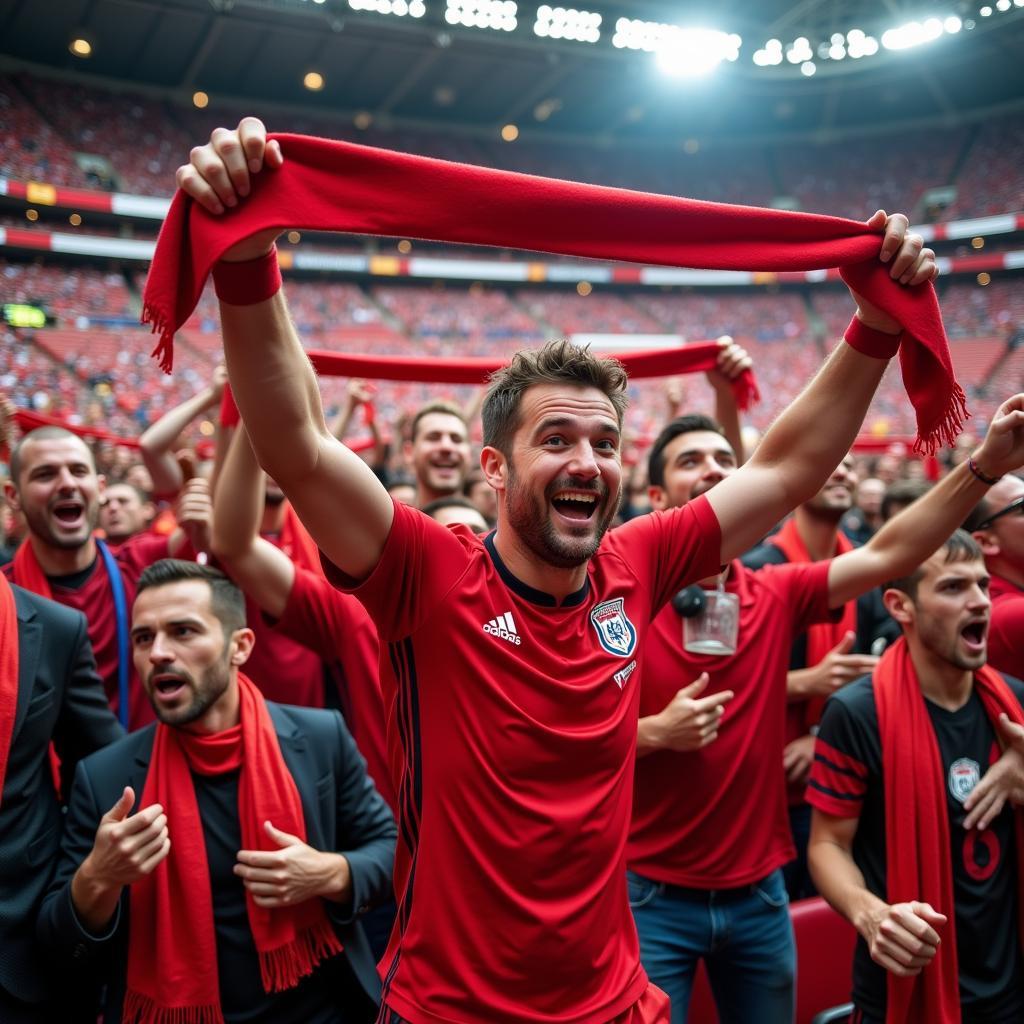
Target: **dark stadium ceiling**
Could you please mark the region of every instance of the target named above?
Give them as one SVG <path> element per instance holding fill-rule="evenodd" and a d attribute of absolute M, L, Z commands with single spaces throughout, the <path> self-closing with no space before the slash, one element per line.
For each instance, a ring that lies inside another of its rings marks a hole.
<path fill-rule="evenodd" d="M 1024 109 L 1024 0 L 994 0 L 983 16 L 983 3 L 954 0 L 827 0 L 717 0 L 713 3 L 625 2 L 576 5 L 603 16 L 598 43 L 541 38 L 533 32 L 538 3 L 519 2 L 517 28 L 510 32 L 451 25 L 444 15 L 452 0 L 416 0 L 425 10 L 421 17 L 385 15 L 353 7 L 410 3 L 391 0 L 0 0 L 0 69 L 27 68 L 42 73 L 71 74 L 118 87 L 137 86 L 187 101 L 197 89 L 234 107 L 299 108 L 386 127 L 466 132 L 495 138 L 505 124 L 516 124 L 522 141 L 571 140 L 640 145 L 830 138 L 889 131 L 911 123 L 945 125 Z M 660 71 L 652 53 L 613 46 L 617 20 L 622 17 L 717 29 L 743 37 L 740 55 L 701 78 L 672 78 Z M 963 28 L 916 47 L 839 60 L 823 56 L 830 39 L 857 29 L 875 39 L 887 29 L 928 18 L 960 20 Z M 813 77 L 797 62 L 757 67 L 752 55 L 774 37 L 788 50 L 802 36 L 813 55 Z M 69 53 L 69 40 L 79 36 L 89 39 L 93 54 L 84 60 Z M 304 89 L 303 76 L 317 70 L 325 82 L 319 93 Z"/>

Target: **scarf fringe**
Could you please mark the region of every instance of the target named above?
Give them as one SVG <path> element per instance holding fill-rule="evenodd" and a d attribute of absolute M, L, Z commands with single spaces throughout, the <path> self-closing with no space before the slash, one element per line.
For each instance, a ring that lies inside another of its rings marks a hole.
<path fill-rule="evenodd" d="M 964 420 L 969 416 L 965 394 L 959 384 L 953 380 L 949 401 L 940 421 L 924 437 L 919 433 L 912 449 L 916 453 L 933 456 L 940 447 L 953 447 L 962 429 Z"/>
<path fill-rule="evenodd" d="M 343 947 L 326 917 L 297 935 L 290 943 L 273 950 L 259 951 L 259 957 L 263 989 L 268 993 L 284 991 L 296 987 L 302 978 L 310 974 L 324 960 L 341 952 Z"/>
<path fill-rule="evenodd" d="M 151 332 L 160 335 L 151 356 L 157 358 L 161 369 L 169 375 L 173 368 L 173 342 L 174 330 L 167 311 L 159 309 L 151 302 L 146 302 L 143 307 L 141 319 L 142 324 L 151 324 Z"/>
<path fill-rule="evenodd" d="M 152 997 L 130 989 L 126 994 L 123 1009 L 123 1024 L 224 1024 L 221 1007 L 217 1004 L 204 1006 L 175 1007 L 159 1006 Z"/>

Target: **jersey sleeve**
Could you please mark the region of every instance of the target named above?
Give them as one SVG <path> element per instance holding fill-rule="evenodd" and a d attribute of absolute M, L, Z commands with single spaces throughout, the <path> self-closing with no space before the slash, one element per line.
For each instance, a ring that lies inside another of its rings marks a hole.
<path fill-rule="evenodd" d="M 362 628 L 367 617 L 366 609 L 354 596 L 340 592 L 322 575 L 296 565 L 294 581 L 283 613 L 273 624 L 274 631 L 309 648 L 324 660 L 334 660 L 355 632 Z"/>
<path fill-rule="evenodd" d="M 806 801 L 821 811 L 841 818 L 859 818 L 871 773 L 871 765 L 877 758 L 878 737 L 876 719 L 873 731 L 864 701 L 848 702 L 834 695 L 826 703 L 815 745 L 814 757 L 806 791 Z M 873 694 L 866 685 L 871 706 L 873 711 Z"/>
<path fill-rule="evenodd" d="M 988 656 L 990 664 L 1003 673 L 1009 673 L 1016 677 L 1024 677 L 1024 645 L 1019 641 L 1024 634 L 1024 597 L 1014 596 L 1010 598 L 997 598 L 993 603 L 988 641 Z"/>
<path fill-rule="evenodd" d="M 685 586 L 721 572 L 721 529 L 712 507 L 705 497 L 701 496 L 683 506 L 642 516 L 613 531 L 609 536 L 611 549 L 617 552 L 652 595 L 652 617 L 676 593 Z"/>
<path fill-rule="evenodd" d="M 828 577 L 830 561 L 812 563 L 787 563 L 776 565 L 767 562 L 762 569 L 757 570 L 760 580 L 777 591 L 792 617 L 792 633 L 801 633 L 812 625 L 837 621 L 842 616 L 843 608 L 831 609 L 829 605 Z"/>
<path fill-rule="evenodd" d="M 360 582 L 348 576 L 321 554 L 323 567 L 328 580 L 341 591 L 352 594 L 365 606 L 376 626 L 381 640 L 390 641 L 401 639 L 415 632 L 433 612 L 464 573 L 470 561 L 470 553 L 456 531 L 443 526 L 419 511 L 399 502 L 395 502 L 393 523 L 379 562 L 367 578 Z"/>
<path fill-rule="evenodd" d="M 128 580 L 134 583 L 146 568 L 156 562 L 169 557 L 169 536 L 146 532 L 134 536 L 118 549 L 116 557 L 119 566 Z"/>

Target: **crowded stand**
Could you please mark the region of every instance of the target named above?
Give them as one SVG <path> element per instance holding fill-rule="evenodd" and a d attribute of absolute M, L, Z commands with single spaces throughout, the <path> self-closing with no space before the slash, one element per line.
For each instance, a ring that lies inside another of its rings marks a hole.
<path fill-rule="evenodd" d="M 432 192 L 436 165 L 390 165 L 372 150 L 356 171 L 328 141 L 313 161 L 267 139 L 257 103 L 184 107 L 181 96 L 20 72 L 0 75 L 0 178 L 142 198 L 182 196 L 161 223 L 148 206 L 105 209 L 92 251 L 44 250 L 34 236 L 67 229 L 67 211 L 49 191 L 0 197 L 0 976 L 0 1024 L 1012 1024 L 1024 1018 L 1024 412 L 1024 270 L 1015 267 L 1024 220 L 997 237 L 923 239 L 912 225 L 1024 212 L 1024 123 L 1019 116 L 835 142 L 630 145 L 488 138 L 275 107 L 270 128 L 494 168 Z M 731 275 L 645 279 L 632 252 L 647 231 L 665 269 Z M 586 196 L 586 245 L 574 243 L 575 181 L 656 194 Z M 464 192 L 493 206 L 468 245 L 457 213 Z M 357 196 L 387 196 L 386 217 L 346 206 L 349 173 Z M 559 178 L 556 192 L 535 194 L 504 170 Z M 390 235 L 332 233 L 342 210 Z M 954 257 L 1009 257 L 991 273 L 950 264 Z M 530 225 L 537 248 L 488 237 Z M 129 237 L 145 251 L 114 257 L 104 243 Z M 721 212 L 667 195 L 766 209 Z M 302 231 L 278 227 L 302 203 Z M 839 228 L 807 212 L 853 219 Z"/>

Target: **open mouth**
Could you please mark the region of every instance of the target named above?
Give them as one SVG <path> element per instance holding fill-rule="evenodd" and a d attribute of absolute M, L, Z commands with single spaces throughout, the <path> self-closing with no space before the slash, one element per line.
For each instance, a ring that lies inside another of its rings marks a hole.
<path fill-rule="evenodd" d="M 186 689 L 186 681 L 178 674 L 161 674 L 151 678 L 152 693 L 162 700 L 170 701 L 178 697 Z"/>
<path fill-rule="evenodd" d="M 967 624 L 960 632 L 966 646 L 973 652 L 980 652 L 984 651 L 987 632 L 987 622 L 983 621 L 976 621 Z"/>
<path fill-rule="evenodd" d="M 587 491 L 570 491 L 564 490 L 555 494 L 551 500 L 551 504 L 559 514 L 565 518 L 578 522 L 586 522 L 593 518 L 598 506 L 598 493 Z"/>
<path fill-rule="evenodd" d="M 55 518 L 62 524 L 66 526 L 73 526 L 78 525 L 84 516 L 85 508 L 84 504 L 79 501 L 70 500 L 58 502 L 54 505 L 52 510 Z"/>

